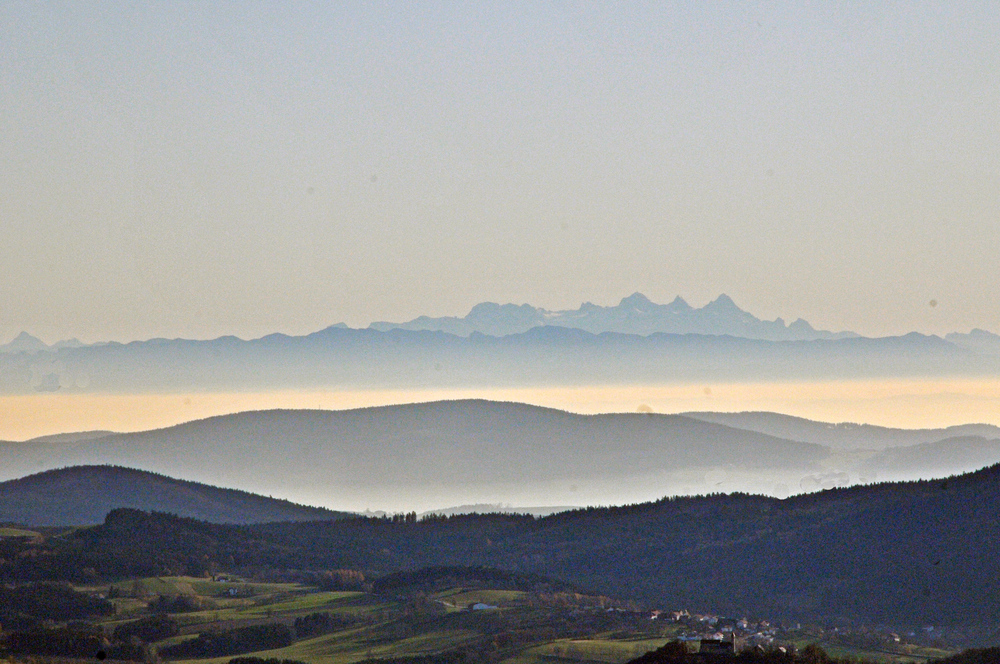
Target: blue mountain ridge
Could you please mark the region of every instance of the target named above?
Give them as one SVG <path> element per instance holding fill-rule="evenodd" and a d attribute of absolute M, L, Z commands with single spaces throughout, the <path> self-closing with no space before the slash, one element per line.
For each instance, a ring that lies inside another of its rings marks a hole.
<path fill-rule="evenodd" d="M 586 301 L 576 310 L 551 311 L 524 304 L 520 305 L 486 302 L 478 304 L 464 317 L 419 317 L 403 323 L 375 322 L 368 327 L 380 331 L 399 329 L 414 331 L 440 331 L 459 336 L 468 336 L 476 332 L 493 336 L 504 336 L 526 332 L 534 327 L 549 326 L 579 329 L 596 334 L 611 332 L 646 336 L 655 333 L 725 335 L 764 340 L 804 340 L 848 338 L 858 336 L 852 332 L 832 332 L 815 329 L 801 317 L 788 325 L 781 317 L 773 321 L 762 320 L 738 307 L 730 297 L 724 294 L 701 308 L 694 308 L 679 296 L 667 304 L 657 304 L 638 292 L 622 299 L 617 306 L 601 306 Z"/>

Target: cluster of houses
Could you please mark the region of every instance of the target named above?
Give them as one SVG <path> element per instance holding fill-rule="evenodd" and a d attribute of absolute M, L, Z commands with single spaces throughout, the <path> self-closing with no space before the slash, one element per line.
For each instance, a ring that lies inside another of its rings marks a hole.
<path fill-rule="evenodd" d="M 242 585 L 227 588 L 224 594 L 230 597 L 248 596 L 252 594 L 249 588 Z M 241 580 L 234 576 L 226 574 L 217 574 L 212 576 L 213 581 L 221 583 L 231 583 L 235 584 L 240 582 Z"/>
<path fill-rule="evenodd" d="M 708 650 L 731 653 L 749 647 L 759 646 L 766 647 L 772 646 L 781 629 L 766 620 L 754 623 L 744 618 L 733 618 L 707 614 L 694 614 L 684 611 L 651 611 L 650 620 L 666 620 L 684 625 L 686 629 L 678 638 L 683 641 L 695 641 L 701 644 L 700 652 Z"/>
<path fill-rule="evenodd" d="M 654 610 L 647 616 L 653 620 L 661 620 L 683 625 L 684 629 L 677 639 L 691 643 L 692 649 L 698 652 L 715 655 L 734 654 L 748 648 L 779 649 L 792 648 L 789 642 L 803 636 L 803 625 L 774 623 L 764 620 L 753 622 L 744 618 L 734 618 L 708 614 L 699 614 L 686 611 L 666 611 Z M 813 625 L 804 631 L 811 638 L 825 638 L 836 642 L 841 640 L 848 644 L 860 642 L 890 649 L 903 646 L 907 643 L 933 643 L 945 640 L 945 631 L 939 627 L 929 626 L 907 632 L 903 638 L 889 627 L 878 627 L 868 626 L 822 629 Z M 947 636 L 959 639 L 964 635 L 950 632 Z"/>

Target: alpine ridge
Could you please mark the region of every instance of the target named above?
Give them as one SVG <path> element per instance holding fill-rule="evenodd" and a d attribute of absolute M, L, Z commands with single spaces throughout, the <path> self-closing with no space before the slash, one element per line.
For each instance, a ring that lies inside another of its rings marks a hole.
<path fill-rule="evenodd" d="M 836 333 L 814 329 L 808 322 L 799 319 L 788 325 L 780 318 L 773 321 L 764 321 L 743 310 L 726 294 L 700 308 L 694 308 L 678 295 L 670 304 L 657 304 L 638 292 L 622 299 L 617 306 L 600 306 L 586 301 L 576 310 L 550 311 L 525 304 L 520 305 L 486 302 L 478 304 L 464 317 L 420 317 L 403 323 L 375 322 L 370 325 L 370 329 L 385 331 L 396 329 L 415 331 L 439 331 L 461 336 L 477 333 L 498 336 L 522 333 L 534 327 L 551 326 L 580 329 L 596 334 L 609 332 L 647 336 L 654 333 L 720 335 L 774 341 L 830 339 L 848 338 L 858 336 L 851 332 Z"/>

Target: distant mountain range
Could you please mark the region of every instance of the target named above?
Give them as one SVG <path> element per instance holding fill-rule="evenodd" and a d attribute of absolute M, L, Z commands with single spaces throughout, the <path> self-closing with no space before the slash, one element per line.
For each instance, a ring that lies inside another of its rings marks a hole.
<path fill-rule="evenodd" d="M 725 381 L 847 380 L 894 377 L 1000 377 L 1000 345 L 996 355 L 937 337 L 912 334 L 901 337 L 792 341 L 768 341 L 727 336 L 656 333 L 646 336 L 605 332 L 600 334 L 557 326 L 541 326 L 519 334 L 497 337 L 475 333 L 465 338 L 442 332 L 398 330 L 357 330 L 334 327 L 305 336 L 272 335 L 247 342 L 230 336 L 208 341 L 158 340 L 0 355 L 0 394 L 28 394 L 40 392 L 157 392 L 310 389 L 504 387 L 508 386 L 626 384 Z"/>
<path fill-rule="evenodd" d="M 11 341 L 5 344 L 0 344 L 0 353 L 36 353 L 42 351 L 57 350 L 61 348 L 77 348 L 87 345 L 76 339 L 72 339 L 59 341 L 51 345 L 46 344 L 36 337 L 26 332 L 21 332 Z"/>
<path fill-rule="evenodd" d="M 975 426 L 955 429 L 908 431 L 874 428 L 866 439 L 864 428 L 834 427 L 827 430 L 822 444 L 741 428 L 737 417 L 727 425 L 706 421 L 712 414 L 688 416 L 631 413 L 588 416 L 514 403 L 467 400 L 402 405 L 341 411 L 284 410 L 238 413 L 146 432 L 0 444 L 0 480 L 62 467 L 112 464 L 344 510 L 427 511 L 451 505 L 510 503 L 520 505 L 625 504 L 675 495 L 741 491 L 782 496 L 801 492 L 886 479 L 915 479 L 971 470 L 1000 461 L 1000 432 L 995 427 Z M 798 420 L 788 435 L 823 431 L 824 424 Z M 746 425 L 760 428 L 769 418 L 749 413 Z"/>
<path fill-rule="evenodd" d="M 580 506 L 536 506 L 516 507 L 501 503 L 490 504 L 486 503 L 463 505 L 453 507 L 430 510 L 420 513 L 418 517 L 423 518 L 429 516 L 451 516 L 471 514 L 513 514 L 530 515 L 538 517 L 543 517 L 562 512 L 580 509 Z"/>
<path fill-rule="evenodd" d="M 851 332 L 834 333 L 815 329 L 801 318 L 787 325 L 781 318 L 771 321 L 764 321 L 739 308 L 731 298 L 724 294 L 701 308 L 692 307 L 678 295 L 670 304 L 656 304 L 640 293 L 635 293 L 614 306 L 600 306 L 586 301 L 577 310 L 551 311 L 524 304 L 520 305 L 485 302 L 475 305 L 465 317 L 420 317 L 404 323 L 373 322 L 368 329 L 380 331 L 396 330 L 437 331 L 464 337 L 477 333 L 500 337 L 525 332 L 535 327 L 552 326 L 580 329 L 596 334 L 607 332 L 647 336 L 654 333 L 720 335 L 767 340 L 805 340 L 847 338 L 859 336 Z M 26 332 L 21 332 L 14 340 L 0 346 L 0 353 L 34 353 L 62 348 L 75 348 L 87 345 L 74 338 L 49 345 Z M 352 329 L 342 323 L 332 327 L 343 329 Z"/>
<path fill-rule="evenodd" d="M 441 332 L 465 338 L 475 333 L 499 337 L 522 334 L 537 327 L 556 327 L 582 330 L 594 334 L 611 333 L 646 336 L 654 334 L 727 336 L 768 341 L 803 341 L 845 339 L 859 337 L 857 333 L 848 331 L 834 332 L 816 329 L 801 317 L 788 324 L 780 317 L 772 321 L 763 320 L 740 308 L 728 295 L 724 294 L 700 308 L 691 307 L 680 295 L 668 304 L 657 304 L 638 292 L 622 299 L 616 306 L 601 306 L 586 301 L 576 310 L 551 311 L 525 304 L 518 305 L 483 302 L 474 306 L 466 316 L 429 317 L 424 315 L 402 323 L 379 321 L 371 323 L 367 329 L 382 332 L 396 330 Z M 114 342 L 83 343 L 75 338 L 59 341 L 50 345 L 26 332 L 22 332 L 11 341 L 0 345 L 0 353 L 32 353 L 90 346 L 99 346 Z M 951 333 L 944 338 L 957 345 L 989 354 L 1000 354 L 1000 336 L 975 328 L 971 333 Z M 339 322 L 332 329 L 356 329 Z M 162 338 L 151 342 L 164 342 Z"/>
<path fill-rule="evenodd" d="M 374 322 L 369 327 L 379 331 L 398 329 L 414 331 L 439 331 L 460 336 L 468 336 L 473 333 L 501 336 L 523 333 L 535 327 L 552 326 L 578 329 L 597 334 L 608 332 L 647 336 L 654 333 L 681 334 L 724 335 L 752 339 L 780 341 L 849 338 L 859 336 L 851 332 L 834 333 L 815 329 L 801 317 L 788 325 L 780 318 L 773 321 L 764 321 L 739 308 L 731 298 L 724 294 L 701 308 L 693 308 L 678 295 L 670 304 L 656 304 L 640 293 L 634 293 L 615 306 L 605 307 L 586 302 L 578 310 L 550 311 L 528 305 L 500 304 L 488 302 L 475 305 L 466 317 L 446 317 L 434 318 L 423 316 L 404 323 Z"/>
<path fill-rule="evenodd" d="M 966 424 L 937 429 L 899 429 L 866 424 L 817 422 L 803 418 L 769 412 L 687 412 L 682 415 L 735 428 L 758 432 L 777 437 L 826 446 L 834 450 L 880 449 L 892 447 L 907 447 L 967 436 L 989 439 L 1000 439 L 1000 427 L 987 424 Z"/>
<path fill-rule="evenodd" d="M 826 380 L 899 377 L 1000 376 L 1000 336 L 980 330 L 943 338 L 912 333 L 898 337 L 864 338 L 849 332 L 819 332 L 805 322 L 763 321 L 740 309 L 725 295 L 697 310 L 678 298 L 668 305 L 655 304 L 636 293 L 612 308 L 586 304 L 574 311 L 551 312 L 525 305 L 479 304 L 465 318 L 419 318 L 402 324 L 374 323 L 367 329 L 352 329 L 341 323 L 305 336 L 270 335 L 248 341 L 229 336 L 206 341 L 155 339 L 124 344 L 112 342 L 83 345 L 74 339 L 49 346 L 25 333 L 0 348 L 0 394 L 27 394 L 41 392 L 138 392 L 344 388 L 427 388 L 771 380 Z"/>
<path fill-rule="evenodd" d="M 165 512 L 212 522 L 241 524 L 281 521 L 326 520 L 350 516 L 346 513 L 315 507 L 310 507 L 232 489 L 225 489 L 194 482 L 179 480 L 149 472 L 114 466 L 81 466 L 48 471 L 0 483 L 0 523 L 29 524 L 33 526 L 69 526 L 101 523 L 109 511 L 120 508 L 130 508 Z"/>

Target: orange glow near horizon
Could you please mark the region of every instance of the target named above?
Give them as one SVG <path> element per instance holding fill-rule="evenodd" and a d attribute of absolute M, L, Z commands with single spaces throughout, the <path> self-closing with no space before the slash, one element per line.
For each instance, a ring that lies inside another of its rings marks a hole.
<path fill-rule="evenodd" d="M 160 428 L 207 417 L 243 411 L 277 408 L 333 410 L 448 399 L 477 398 L 528 403 L 582 413 L 653 411 L 657 412 L 766 410 L 827 422 L 857 422 L 904 428 L 940 427 L 973 422 L 1000 424 L 1000 380 L 899 380 L 792 383 L 735 383 L 687 385 L 628 385 L 402 390 L 335 390 L 209 393 L 144 394 L 57 394 L 0 396 L 0 440 L 23 440 L 43 435 L 90 430 L 129 432 Z"/>

